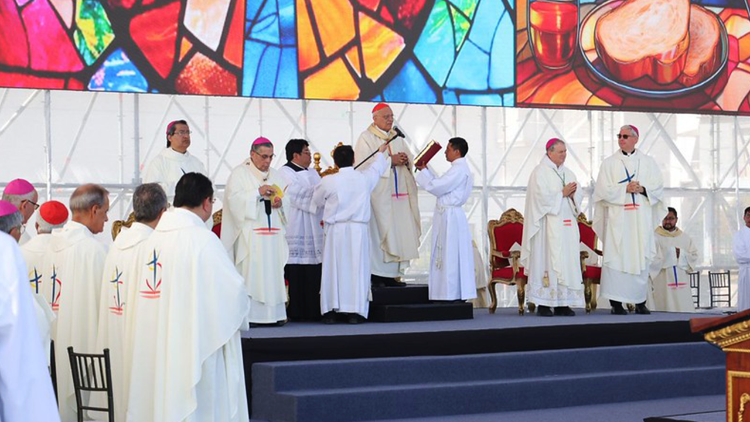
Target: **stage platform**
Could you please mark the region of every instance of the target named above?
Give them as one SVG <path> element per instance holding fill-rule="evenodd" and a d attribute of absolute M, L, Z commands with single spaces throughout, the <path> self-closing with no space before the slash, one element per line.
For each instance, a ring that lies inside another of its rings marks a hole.
<path fill-rule="evenodd" d="M 474 319 L 451 321 L 384 323 L 368 322 L 360 325 L 309 323 L 290 323 L 282 327 L 259 327 L 243 332 L 243 350 L 248 388 L 248 396 L 252 396 L 252 366 L 257 363 L 274 362 L 349 360 L 380 358 L 405 358 L 419 356 L 453 356 L 575 349 L 608 348 L 623 346 L 680 344 L 685 343 L 699 344 L 703 341 L 701 336 L 690 332 L 689 322 L 691 318 L 725 315 L 718 311 L 687 314 L 654 312 L 650 315 L 611 315 L 608 310 L 598 310 L 588 315 L 581 309 L 576 309 L 577 317 L 539 317 L 533 314 L 518 315 L 516 308 L 501 308 L 493 316 L 485 309 L 474 309 Z"/>

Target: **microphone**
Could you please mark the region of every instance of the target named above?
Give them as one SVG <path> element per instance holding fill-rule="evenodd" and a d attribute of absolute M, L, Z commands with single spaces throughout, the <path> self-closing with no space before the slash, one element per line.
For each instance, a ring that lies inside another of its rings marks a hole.
<path fill-rule="evenodd" d="M 393 129 L 396 134 L 394 138 L 394 139 L 397 137 L 405 138 L 405 136 L 401 130 L 398 127 L 394 126 Z"/>

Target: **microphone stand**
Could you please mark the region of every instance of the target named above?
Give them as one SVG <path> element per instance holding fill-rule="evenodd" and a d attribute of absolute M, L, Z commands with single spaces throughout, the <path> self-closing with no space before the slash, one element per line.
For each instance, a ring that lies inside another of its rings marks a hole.
<path fill-rule="evenodd" d="M 404 137 L 404 134 L 396 127 L 393 128 L 396 133 L 393 137 L 386 141 L 386 145 L 390 144 L 392 141 L 399 137 Z M 357 166 L 354 167 L 354 171 L 355 170 L 361 166 L 371 158 L 378 152 L 377 148 L 375 151 L 374 151 L 357 165 Z"/>

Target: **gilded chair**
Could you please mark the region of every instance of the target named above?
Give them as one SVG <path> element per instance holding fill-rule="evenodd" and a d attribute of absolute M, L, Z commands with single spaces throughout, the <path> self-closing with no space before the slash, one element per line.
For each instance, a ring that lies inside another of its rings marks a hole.
<path fill-rule="evenodd" d="M 223 213 L 223 209 L 221 209 L 212 214 L 212 232 L 213 232 L 218 236 L 216 237 L 220 237 L 221 231 L 222 219 Z"/>
<path fill-rule="evenodd" d="M 313 155 L 314 165 L 315 169 L 321 177 L 325 177 L 325 176 L 338 173 L 339 169 L 335 164 L 329 167 L 323 171 L 320 165 L 321 155 L 318 151 Z M 334 148 L 331 152 L 331 157 L 333 157 L 333 153 L 338 146 L 343 146 L 343 142 L 339 142 Z"/>
<path fill-rule="evenodd" d="M 597 308 L 596 294 L 594 286 L 600 284 L 601 274 L 601 267 L 593 265 L 587 265 L 586 261 L 590 256 L 588 251 L 580 251 L 580 259 L 583 278 L 585 302 L 586 302 L 586 314 Z M 584 244 L 596 254 L 602 257 L 602 251 L 597 248 L 598 238 L 592 227 L 591 221 L 588 221 L 584 213 L 580 213 L 577 220 L 580 236 L 580 242 Z"/>
<path fill-rule="evenodd" d="M 130 228 L 135 221 L 135 217 L 134 212 L 131 212 L 127 219 L 128 220 L 117 220 L 113 222 L 111 232 L 112 237 L 113 241 L 114 241 L 121 231 L 123 227 Z"/>
<path fill-rule="evenodd" d="M 523 230 L 523 215 L 516 210 L 511 208 L 503 213 L 499 220 L 490 220 L 487 227 L 491 245 L 490 256 L 490 272 L 491 276 L 489 286 L 491 301 L 489 312 L 494 315 L 497 307 L 497 294 L 495 288 L 496 283 L 517 286 L 518 308 L 519 314 L 523 315 L 525 307 L 525 289 L 527 278 L 523 269 L 520 265 L 520 251 L 510 251 L 511 247 L 515 244 L 521 245 Z M 529 310 L 533 313 L 534 305 L 529 303 Z"/>

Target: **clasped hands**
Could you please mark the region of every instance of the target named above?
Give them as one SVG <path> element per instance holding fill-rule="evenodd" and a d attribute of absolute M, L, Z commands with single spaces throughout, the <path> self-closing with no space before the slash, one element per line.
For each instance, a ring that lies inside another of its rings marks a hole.
<path fill-rule="evenodd" d="M 262 185 L 258 190 L 259 194 L 266 199 L 270 199 L 270 197 L 274 194 L 275 190 L 272 186 L 268 185 Z M 273 200 L 272 207 L 274 208 L 280 208 L 282 204 L 281 198 L 277 197 Z"/>
<path fill-rule="evenodd" d="M 645 189 L 642 187 L 638 181 L 632 181 L 627 184 L 626 188 L 626 192 L 629 193 L 644 193 Z"/>
<path fill-rule="evenodd" d="M 407 165 L 409 161 L 407 154 L 403 152 L 398 152 L 400 153 L 392 154 L 391 156 L 392 166 L 400 166 Z"/>
<path fill-rule="evenodd" d="M 573 197 L 577 189 L 577 184 L 576 182 L 573 182 L 569 183 L 563 187 L 563 197 Z"/>

